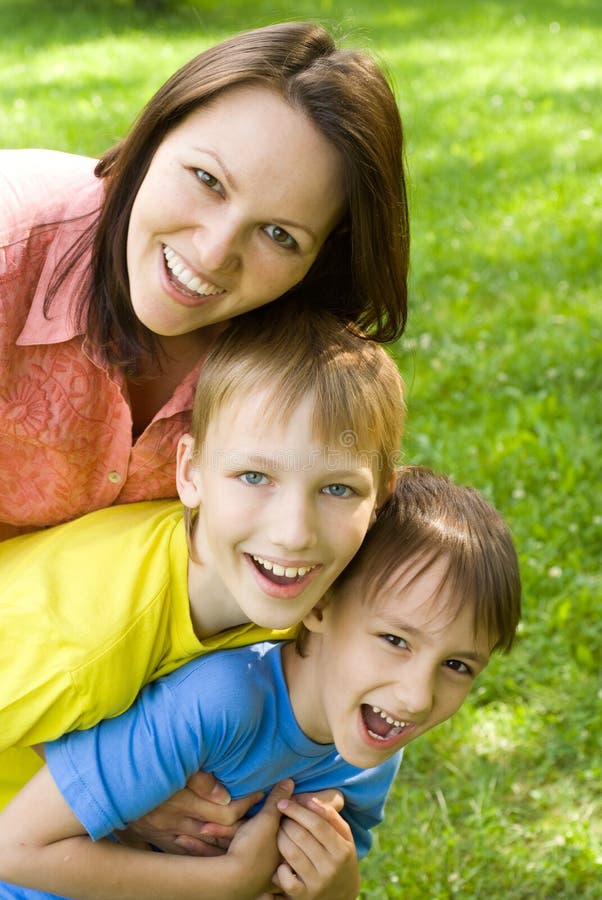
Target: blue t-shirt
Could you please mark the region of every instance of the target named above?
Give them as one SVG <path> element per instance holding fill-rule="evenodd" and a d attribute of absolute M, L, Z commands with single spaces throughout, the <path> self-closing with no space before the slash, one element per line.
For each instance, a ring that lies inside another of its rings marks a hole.
<path fill-rule="evenodd" d="M 342 815 L 351 826 L 359 858 L 365 855 L 373 842 L 370 829 L 382 820 L 385 798 L 401 763 L 401 751 L 376 768 L 361 770 L 343 761 L 333 744 L 318 744 L 308 738 L 299 727 L 292 710 L 282 668 L 281 644 L 263 643 L 214 653 L 198 658 L 144 688 L 131 708 L 116 718 L 105 720 L 89 730 L 72 732 L 46 746 L 46 761 L 62 794 L 93 840 L 104 837 L 161 804 L 184 786 L 188 778 L 200 769 L 212 772 L 236 799 L 258 790 L 267 792 L 285 776 L 294 779 L 296 792 L 314 792 L 326 788 L 339 788 L 346 799 Z M 0 898 L 38 898 L 55 896 L 0 884 Z"/>

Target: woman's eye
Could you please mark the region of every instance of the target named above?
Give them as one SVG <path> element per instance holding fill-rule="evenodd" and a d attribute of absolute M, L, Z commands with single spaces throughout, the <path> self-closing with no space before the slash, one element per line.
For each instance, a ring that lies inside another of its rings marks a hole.
<path fill-rule="evenodd" d="M 218 179 L 217 179 L 207 171 L 200 169 L 195 169 L 198 180 L 209 188 L 219 193 L 222 193 L 222 186 Z"/>
<path fill-rule="evenodd" d="M 294 238 L 284 229 L 276 225 L 268 225 L 263 228 L 264 230 L 275 243 L 287 249 L 296 249 L 298 245 Z"/>
<path fill-rule="evenodd" d="M 251 486 L 255 486 L 265 484 L 269 481 L 264 474 L 256 472 L 245 472 L 239 476 L 240 480 L 247 484 Z"/>
<path fill-rule="evenodd" d="M 459 660 L 452 659 L 446 661 L 445 665 L 452 670 L 461 674 L 473 675 L 473 670 L 466 664 Z"/>

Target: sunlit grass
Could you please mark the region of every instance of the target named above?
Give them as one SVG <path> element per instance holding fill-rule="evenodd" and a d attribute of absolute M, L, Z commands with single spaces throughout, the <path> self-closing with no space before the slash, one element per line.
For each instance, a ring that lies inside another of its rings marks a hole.
<path fill-rule="evenodd" d="M 409 748 L 373 852 L 363 865 L 365 900 L 445 900 L 456 897 L 495 900 L 592 900 L 600 896 L 601 866 L 602 717 L 600 700 L 602 475 L 600 239 L 602 232 L 602 101 L 602 10 L 596 0 L 392 2 L 231 2 L 165 3 L 160 12 L 146 12 L 127 0 L 79 4 L 0 0 L 0 141 L 3 146 L 45 146 L 97 155 L 122 135 L 144 101 L 180 63 L 221 37 L 243 28 L 287 18 L 321 18 L 349 35 L 349 43 L 368 44 L 388 64 L 405 122 L 413 234 L 410 319 L 406 336 L 393 350 L 407 381 L 409 409 L 405 459 L 433 465 L 480 488 L 507 516 L 519 547 L 525 592 L 524 617 L 516 649 L 491 663 L 461 714 Z"/>

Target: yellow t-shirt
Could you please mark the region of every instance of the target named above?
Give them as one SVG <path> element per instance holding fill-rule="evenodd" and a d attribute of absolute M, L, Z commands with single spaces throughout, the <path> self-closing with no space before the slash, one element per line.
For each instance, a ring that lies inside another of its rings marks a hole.
<path fill-rule="evenodd" d="M 219 648 L 233 647 L 257 641 L 290 638 L 295 631 L 269 631 L 250 623 L 201 641 L 193 633 L 187 587 L 188 554 L 182 508 L 178 501 L 151 501 L 102 509 L 66 524 L 0 543 L 0 809 L 41 764 L 30 746 L 56 738 L 70 730 L 87 728 L 128 708 L 144 684 L 177 668 L 191 658 Z"/>

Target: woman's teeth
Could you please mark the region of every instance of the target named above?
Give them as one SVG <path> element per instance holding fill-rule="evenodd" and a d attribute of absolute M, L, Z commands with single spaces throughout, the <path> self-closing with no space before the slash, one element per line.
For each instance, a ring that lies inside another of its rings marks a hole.
<path fill-rule="evenodd" d="M 167 266 L 177 281 L 184 287 L 193 292 L 203 296 L 220 294 L 225 292 L 224 290 L 211 283 L 204 281 L 198 276 L 193 273 L 170 247 L 163 245 L 163 251 Z"/>
<path fill-rule="evenodd" d="M 285 567 L 254 555 L 252 557 L 257 564 L 267 571 L 271 572 L 277 576 L 293 579 L 304 576 L 310 572 L 316 566 L 309 566 L 295 567 L 289 566 Z"/>

